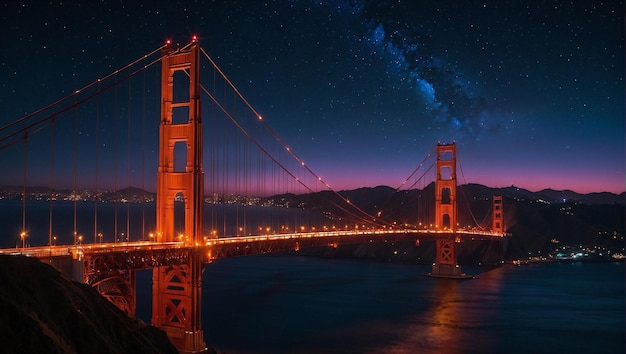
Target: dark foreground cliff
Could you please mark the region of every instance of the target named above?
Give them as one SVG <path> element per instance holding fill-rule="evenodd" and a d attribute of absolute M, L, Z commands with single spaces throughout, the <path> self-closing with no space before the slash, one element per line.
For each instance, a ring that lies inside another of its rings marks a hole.
<path fill-rule="evenodd" d="M 93 287 L 68 280 L 52 267 L 33 258 L 20 256 L 0 256 L 0 341 L 1 351 L 7 353 L 177 353 L 164 332 L 135 319 L 131 319 L 104 298 Z"/>

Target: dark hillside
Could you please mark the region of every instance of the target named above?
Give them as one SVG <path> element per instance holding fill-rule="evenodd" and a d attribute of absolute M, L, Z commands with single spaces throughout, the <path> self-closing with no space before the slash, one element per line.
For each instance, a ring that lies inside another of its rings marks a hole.
<path fill-rule="evenodd" d="M 177 353 L 164 332 L 135 319 L 131 319 L 104 298 L 93 287 L 68 280 L 52 267 L 34 258 L 19 256 L 0 256 L 0 312 L 2 316 L 0 323 L 1 350 L 5 353 Z"/>
<path fill-rule="evenodd" d="M 457 193 L 458 221 L 460 227 L 465 228 L 479 226 L 487 229 L 491 229 L 492 197 L 500 194 L 503 198 L 505 231 L 512 234 L 505 259 L 522 259 L 532 256 L 541 256 L 550 252 L 554 253 L 557 247 L 572 247 L 593 250 L 598 253 L 624 253 L 624 239 L 626 223 L 626 194 L 600 193 L 579 194 L 572 191 L 561 191 L 548 189 L 537 192 L 532 192 L 519 187 L 492 188 L 477 184 L 458 185 Z M 363 210 L 374 216 L 380 221 L 413 227 L 427 226 L 434 221 L 434 184 L 432 183 L 421 190 L 406 190 L 398 192 L 389 187 L 362 188 L 350 191 L 338 192 Z M 347 215 L 337 206 L 346 206 L 333 192 L 325 191 L 303 195 L 283 195 L 281 201 L 284 206 L 286 201 L 291 205 L 317 210 L 327 211 L 332 215 Z M 351 222 L 339 222 L 336 217 L 331 222 L 340 225 L 362 224 L 358 218 Z M 343 218 L 349 219 L 358 212 Z"/>

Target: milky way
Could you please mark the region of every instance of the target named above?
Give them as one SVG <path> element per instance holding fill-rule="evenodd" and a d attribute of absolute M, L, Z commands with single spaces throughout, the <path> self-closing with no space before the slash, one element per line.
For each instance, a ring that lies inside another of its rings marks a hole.
<path fill-rule="evenodd" d="M 263 117 L 298 155 L 337 189 L 385 184 L 396 187 L 438 141 L 457 143 L 466 181 L 497 187 L 515 185 L 533 190 L 545 188 L 620 192 L 625 190 L 624 113 L 624 1 L 428 1 L 235 1 L 192 4 L 176 0 L 153 5 L 104 1 L 95 3 L 65 2 L 44 3 L 32 2 L 1 4 L 0 101 L 4 111 L 0 123 L 6 124 L 57 99 L 161 45 L 167 37 L 183 43 L 194 34 Z M 19 184 L 19 174 L 2 176 L 0 184 Z M 19 158 L 0 155 L 4 164 L 19 164 Z"/>

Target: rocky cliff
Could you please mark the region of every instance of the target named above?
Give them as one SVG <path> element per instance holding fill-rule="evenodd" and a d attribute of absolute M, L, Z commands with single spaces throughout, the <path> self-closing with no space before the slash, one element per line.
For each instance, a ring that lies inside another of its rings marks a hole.
<path fill-rule="evenodd" d="M 0 256 L 0 335 L 1 351 L 7 353 L 177 353 L 164 332 L 135 319 L 130 318 L 105 299 L 94 289 L 87 285 L 70 281 L 54 268 L 34 258 L 19 256 Z"/>

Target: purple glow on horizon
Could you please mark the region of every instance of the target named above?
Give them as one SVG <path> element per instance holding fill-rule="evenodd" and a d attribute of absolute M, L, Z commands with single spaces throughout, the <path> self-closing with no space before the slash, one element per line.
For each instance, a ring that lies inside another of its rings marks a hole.
<path fill-rule="evenodd" d="M 5 37 L 11 39 L 0 53 L 0 104 L 3 108 L 0 127 L 14 121 L 133 61 L 161 44 L 164 36 L 185 43 L 197 32 L 202 45 L 278 135 L 312 169 L 336 190 L 385 185 L 396 189 L 437 142 L 457 142 L 464 177 L 458 170 L 458 184 L 477 183 L 492 187 L 516 186 L 533 191 L 549 188 L 584 193 L 605 191 L 619 193 L 626 191 L 624 99 L 624 14 L 621 2 L 546 3 L 518 4 L 491 0 L 484 3 L 343 1 L 310 6 L 310 2 L 275 1 L 268 4 L 244 1 L 199 4 L 190 12 L 175 1 L 165 5 L 170 21 L 163 22 L 162 13 L 148 12 L 139 4 L 97 3 L 88 8 L 78 3 L 6 4 Z M 57 120 L 55 128 L 55 186 L 74 187 L 73 145 L 75 128 L 78 132 L 79 185 L 93 188 L 98 150 L 98 188 L 127 188 L 127 165 L 131 165 L 131 186 L 153 189 L 158 160 L 159 68 L 152 70 L 101 96 L 100 106 L 91 101 Z M 205 160 L 214 161 L 220 156 L 233 159 L 233 151 L 250 143 L 237 137 L 237 130 L 217 121 L 220 112 L 204 96 L 202 108 L 205 131 Z M 45 130 L 28 139 L 28 185 L 48 186 L 50 179 L 50 133 Z M 22 185 L 23 147 L 19 144 L 0 152 L 0 165 L 5 166 L 0 185 Z M 235 176 L 251 169 L 235 157 L 234 162 L 205 162 L 206 183 L 234 184 Z M 218 99 L 242 121 L 251 112 L 219 83 L 215 85 L 212 65 L 203 64 L 201 81 L 217 92 Z M 246 127 L 267 149 L 284 161 L 285 155 L 256 121 Z M 138 133 L 130 138 L 126 135 L 127 118 Z M 129 30 L 126 18 L 141 19 L 141 24 Z M 221 172 L 229 163 L 237 165 L 231 172 Z M 94 135 L 96 116 L 99 120 L 100 133 Z M 109 20 L 91 20 L 107 12 Z M 143 118 L 145 122 L 144 136 L 138 135 Z M 315 191 L 325 187 L 310 181 Z M 127 161 L 128 150 L 135 154 Z"/>

